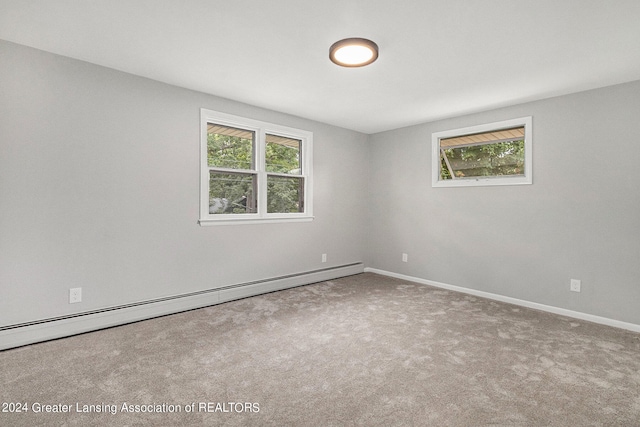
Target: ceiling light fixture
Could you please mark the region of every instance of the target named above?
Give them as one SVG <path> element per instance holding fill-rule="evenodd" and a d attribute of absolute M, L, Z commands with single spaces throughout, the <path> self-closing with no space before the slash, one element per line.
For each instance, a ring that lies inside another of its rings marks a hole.
<path fill-rule="evenodd" d="M 338 41 L 330 47 L 329 56 L 332 62 L 338 65 L 346 67 L 361 67 L 373 63 L 378 57 L 378 48 L 377 44 L 370 40 L 362 38 L 349 38 Z"/>

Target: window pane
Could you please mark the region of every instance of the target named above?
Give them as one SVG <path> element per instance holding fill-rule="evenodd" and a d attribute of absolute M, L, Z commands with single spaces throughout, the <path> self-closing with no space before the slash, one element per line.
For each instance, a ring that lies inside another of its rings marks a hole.
<path fill-rule="evenodd" d="M 525 152 L 524 140 L 516 140 L 486 144 L 474 145 L 441 150 L 441 179 L 446 179 L 488 176 L 524 176 Z"/>
<path fill-rule="evenodd" d="M 266 171 L 286 174 L 301 175 L 300 159 L 301 147 L 301 140 L 266 134 L 266 151 L 265 155 L 266 161 Z"/>
<path fill-rule="evenodd" d="M 257 176 L 254 174 L 232 173 L 223 173 L 210 171 L 209 192 L 209 214 L 231 214 L 256 213 L 256 180 Z"/>
<path fill-rule="evenodd" d="M 237 169 L 254 170 L 254 144 L 255 136 L 254 132 L 225 126 L 207 123 L 207 144 L 208 166 L 213 167 L 219 167 Z"/>
<path fill-rule="evenodd" d="M 267 176 L 267 204 L 269 213 L 285 213 L 304 212 L 304 178 L 296 177 Z"/>

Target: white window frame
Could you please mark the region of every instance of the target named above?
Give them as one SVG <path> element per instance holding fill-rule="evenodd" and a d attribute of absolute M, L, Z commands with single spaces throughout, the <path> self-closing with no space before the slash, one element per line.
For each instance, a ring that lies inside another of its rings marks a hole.
<path fill-rule="evenodd" d="M 432 187 L 488 186 L 501 185 L 523 185 L 532 184 L 532 116 L 519 118 L 439 132 L 432 133 Z M 506 175 L 502 176 L 474 177 L 459 179 L 451 179 L 445 180 L 441 179 L 440 140 L 448 138 L 468 135 L 472 134 L 502 130 L 522 126 L 525 128 L 524 147 L 525 145 L 524 175 L 510 176 Z"/>
<path fill-rule="evenodd" d="M 202 108 L 201 113 L 200 170 L 200 213 L 199 224 L 203 226 L 214 225 L 243 224 L 278 222 L 297 222 L 313 220 L 313 172 L 313 133 L 311 132 L 242 117 Z M 207 145 L 207 123 L 212 123 L 255 132 L 255 169 L 251 171 L 239 170 L 235 172 L 255 172 L 257 176 L 257 200 L 258 204 L 256 213 L 230 214 L 209 214 L 209 176 L 210 170 L 221 169 L 208 166 Z M 300 159 L 301 174 L 289 176 L 304 179 L 304 212 L 284 213 L 267 213 L 267 175 L 284 176 L 276 173 L 267 172 L 265 164 L 266 134 L 270 134 L 300 140 L 302 145 Z"/>

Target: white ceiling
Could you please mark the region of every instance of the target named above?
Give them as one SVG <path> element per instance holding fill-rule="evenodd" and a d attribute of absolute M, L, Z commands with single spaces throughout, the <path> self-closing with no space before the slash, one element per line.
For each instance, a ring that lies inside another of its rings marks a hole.
<path fill-rule="evenodd" d="M 443 118 L 640 79 L 640 0 L 223 0 L 0 0 L 0 38 L 175 85 L 367 133 L 372 133 Z M 328 49 L 333 42 L 346 37 L 372 38 L 380 47 L 379 61 L 365 68 L 341 68 L 328 61 Z"/>

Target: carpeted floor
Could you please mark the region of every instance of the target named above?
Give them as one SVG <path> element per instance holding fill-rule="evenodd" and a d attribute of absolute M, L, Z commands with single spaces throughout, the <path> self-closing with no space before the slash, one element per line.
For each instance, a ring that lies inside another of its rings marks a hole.
<path fill-rule="evenodd" d="M 640 334 L 367 273 L 86 334 L 0 352 L 0 426 L 172 425 L 285 426 L 640 426 Z M 27 408 L 27 412 L 4 412 Z"/>

